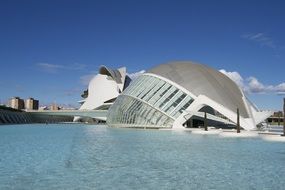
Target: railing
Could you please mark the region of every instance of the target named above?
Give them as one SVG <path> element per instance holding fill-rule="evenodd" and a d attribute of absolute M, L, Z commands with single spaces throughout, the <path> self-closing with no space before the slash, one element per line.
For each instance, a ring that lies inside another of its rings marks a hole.
<path fill-rule="evenodd" d="M 229 120 L 222 117 L 221 117 L 207 113 L 207 119 L 210 120 L 218 121 L 223 123 L 230 124 L 234 124 L 233 122 Z M 189 120 L 192 116 L 197 116 L 203 118 L 204 118 L 204 112 L 197 112 L 184 111 L 184 113 L 186 112 L 186 114 L 182 117 L 186 120 L 185 121 Z"/>

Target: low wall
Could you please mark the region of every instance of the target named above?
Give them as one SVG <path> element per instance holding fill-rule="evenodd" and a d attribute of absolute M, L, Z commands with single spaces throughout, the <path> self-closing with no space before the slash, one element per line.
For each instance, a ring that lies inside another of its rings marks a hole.
<path fill-rule="evenodd" d="M 32 113 L 23 112 L 19 111 L 5 110 L 0 109 L 0 125 L 7 124 L 16 124 L 35 123 L 51 123 L 68 122 L 72 122 L 73 120 L 73 116 L 61 116 L 41 115 L 36 115 Z"/>

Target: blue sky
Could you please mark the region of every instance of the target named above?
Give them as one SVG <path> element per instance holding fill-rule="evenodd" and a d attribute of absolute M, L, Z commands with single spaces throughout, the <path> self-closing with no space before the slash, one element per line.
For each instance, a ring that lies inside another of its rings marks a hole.
<path fill-rule="evenodd" d="M 223 72 L 238 82 L 246 91 L 250 99 L 262 109 L 281 109 L 285 90 L 285 23 L 285 2 L 276 0 L 227 1 L 179 0 L 127 0 L 113 1 L 109 0 L 95 1 L 50 0 L 32 1 L 11 0 L 0 2 L 0 64 L 1 68 L 0 81 L 0 103 L 5 102 L 9 97 L 18 96 L 25 98 L 32 96 L 40 100 L 41 105 L 52 103 L 77 105 L 77 101 L 81 99 L 80 94 L 86 87 L 86 80 L 96 73 L 100 65 L 105 65 L 112 68 L 126 66 L 129 73 L 134 73 L 142 70 L 146 70 L 156 65 L 175 60 L 191 60 L 205 64 Z"/>

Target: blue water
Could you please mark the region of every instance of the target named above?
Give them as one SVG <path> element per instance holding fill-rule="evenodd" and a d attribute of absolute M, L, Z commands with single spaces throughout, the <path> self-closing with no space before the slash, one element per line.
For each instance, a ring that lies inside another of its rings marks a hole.
<path fill-rule="evenodd" d="M 210 136 L 197 135 L 186 132 L 108 128 L 103 126 L 61 124 L 63 125 L 20 125 L 0 126 L 0 189 L 25 189 L 29 190 L 36 189 L 136 189 L 228 189 L 285 189 L 285 143 L 266 142 L 258 138 L 247 139 L 223 138 L 214 135 Z"/>

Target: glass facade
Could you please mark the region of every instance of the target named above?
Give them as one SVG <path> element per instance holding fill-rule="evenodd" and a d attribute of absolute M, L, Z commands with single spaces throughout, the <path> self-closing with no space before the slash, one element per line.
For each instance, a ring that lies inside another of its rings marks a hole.
<path fill-rule="evenodd" d="M 126 125 L 126 127 L 154 127 L 159 128 L 168 127 L 168 128 L 172 127 L 174 120 L 194 101 L 191 97 L 176 87 L 170 84 L 163 80 L 153 76 L 147 75 L 141 75 L 133 81 L 127 89 L 120 95 L 112 106 L 109 112 L 107 119 L 107 123 L 110 125 Z"/>

